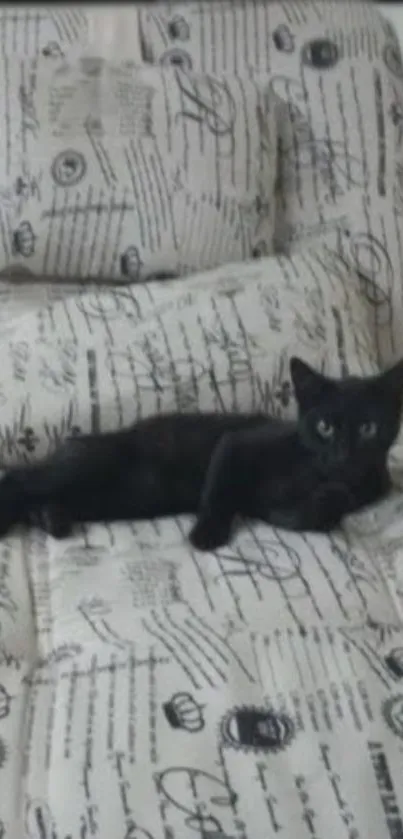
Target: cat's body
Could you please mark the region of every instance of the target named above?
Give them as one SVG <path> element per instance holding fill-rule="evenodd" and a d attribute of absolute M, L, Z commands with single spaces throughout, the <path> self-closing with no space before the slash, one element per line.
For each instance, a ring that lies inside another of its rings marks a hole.
<path fill-rule="evenodd" d="M 68 535 L 73 523 L 84 522 L 148 519 L 185 513 L 197 513 L 198 517 L 190 537 L 194 546 L 209 551 L 227 542 L 236 516 L 261 520 L 275 526 L 298 530 L 329 531 L 338 525 L 344 516 L 381 498 L 390 488 L 386 454 L 398 434 L 402 399 L 403 365 L 397 365 L 385 374 L 369 379 L 331 380 L 317 373 L 297 359 L 291 361 L 291 371 L 300 412 L 298 421 L 288 422 L 257 414 L 168 414 L 142 420 L 131 428 L 113 433 L 78 437 L 67 441 L 49 458 L 31 466 L 9 470 L 0 482 L 0 534 L 19 522 L 35 522 L 59 538 Z"/>

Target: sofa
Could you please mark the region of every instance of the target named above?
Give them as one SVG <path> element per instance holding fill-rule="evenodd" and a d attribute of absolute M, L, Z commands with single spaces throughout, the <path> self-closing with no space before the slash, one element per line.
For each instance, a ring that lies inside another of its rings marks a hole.
<path fill-rule="evenodd" d="M 369 374 L 384 369 L 403 354 L 403 63 L 395 31 L 372 4 L 358 0 L 197 0 L 178 2 L 156 1 L 119 7 L 4 7 L 0 13 L 0 453 L 2 467 L 36 461 L 69 436 L 124 427 L 137 419 L 163 410 L 262 410 L 278 417 L 294 417 L 296 405 L 289 374 L 289 358 L 296 353 L 330 375 Z M 403 450 L 400 436 L 390 456 L 395 489 L 386 500 L 349 518 L 331 535 L 290 533 L 261 524 L 245 526 L 228 546 L 208 555 L 193 550 L 187 540 L 191 517 L 83 527 L 63 542 L 34 529 L 19 529 L 0 541 L 0 839 L 269 839 L 383 839 L 403 836 Z"/>

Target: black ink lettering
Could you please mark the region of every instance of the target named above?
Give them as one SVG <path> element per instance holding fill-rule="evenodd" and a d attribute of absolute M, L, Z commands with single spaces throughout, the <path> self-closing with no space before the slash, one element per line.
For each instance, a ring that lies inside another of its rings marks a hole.
<path fill-rule="evenodd" d="M 212 77 L 204 77 L 203 81 L 199 79 L 193 79 L 185 74 L 177 72 L 176 79 L 187 106 L 176 115 L 176 120 L 182 119 L 191 120 L 206 127 L 217 140 L 218 148 L 218 153 L 224 156 L 229 156 L 233 154 L 235 140 L 234 133 L 235 129 L 236 111 L 235 102 L 226 84 Z"/>

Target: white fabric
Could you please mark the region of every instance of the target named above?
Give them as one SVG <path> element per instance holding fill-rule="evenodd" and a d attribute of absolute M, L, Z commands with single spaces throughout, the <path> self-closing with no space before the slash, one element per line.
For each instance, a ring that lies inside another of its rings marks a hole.
<path fill-rule="evenodd" d="M 290 825 L 300 818 L 301 795 L 309 794 L 320 825 L 333 801 L 335 776 L 341 776 L 346 810 L 358 824 L 366 823 L 368 802 L 361 791 L 360 769 L 366 759 L 376 767 L 385 748 L 392 771 L 400 766 L 398 673 L 403 637 L 400 627 L 403 587 L 395 581 L 403 525 L 399 522 L 400 495 L 351 521 L 331 538 L 282 533 L 260 525 L 243 530 L 230 546 L 209 557 L 190 551 L 186 540 L 190 519 L 88 527 L 64 544 L 38 534 L 14 535 L 1 543 L 2 605 L 0 742 L 6 746 L 1 768 L 3 789 L 23 789 L 22 799 L 2 798 L 1 811 L 4 825 L 13 825 L 10 835 L 36 836 L 41 821 L 77 836 L 83 824 L 98 823 L 101 837 L 133 828 L 159 838 L 165 817 L 181 836 L 190 824 L 230 832 L 241 819 L 258 838 L 268 836 L 265 795 L 256 779 L 256 771 L 277 777 L 275 818 Z M 3 349 L 1 455 L 4 462 L 42 456 L 66 433 L 126 425 L 137 416 L 169 408 L 266 409 L 279 415 L 293 414 L 287 360 L 294 351 L 334 375 L 376 370 L 371 307 L 362 304 L 357 280 L 336 253 L 317 247 L 292 257 L 228 266 L 190 279 L 186 285 L 152 283 L 135 289 L 95 290 L 60 302 L 25 318 Z M 383 836 L 384 816 L 379 802 L 370 809 L 375 835 Z M 341 742 L 346 736 L 353 743 L 352 754 Z M 264 742 L 265 725 L 275 739 Z M 231 795 L 237 796 L 238 812 L 231 805 Z M 198 817 L 197 802 L 206 806 Z M 397 466 L 403 463 L 396 449 Z"/>
<path fill-rule="evenodd" d="M 0 542 L 0 839 L 189 839 L 265 839 L 278 835 L 287 839 L 383 839 L 403 837 L 403 503 L 403 440 L 399 440 L 391 458 L 397 489 L 389 500 L 348 520 L 332 537 L 289 534 L 260 525 L 244 529 L 229 547 L 207 556 L 190 550 L 187 540 L 190 519 L 88 527 L 63 544 L 34 532 L 16 533 Z M 294 412 L 287 362 L 293 352 L 335 375 L 376 370 L 402 351 L 401 263 L 402 69 L 394 35 L 371 6 L 310 0 L 218 2 L 154 3 L 117 9 L 113 33 L 108 9 L 103 37 L 98 40 L 103 12 L 92 25 L 87 12 L 68 7 L 43 11 L 32 25 L 31 12 L 17 8 L 0 13 L 1 51 L 11 58 L 35 54 L 55 39 L 70 65 L 93 52 L 113 63 L 127 47 L 132 24 L 134 60 L 163 65 L 184 52 L 195 72 L 237 74 L 269 87 L 280 100 L 280 177 L 278 187 L 278 244 L 289 254 L 230 266 L 177 281 L 110 287 L 3 282 L 0 300 L 0 447 L 2 463 L 27 461 L 49 451 L 67 432 L 124 426 L 141 414 L 172 407 L 265 408 L 282 415 Z M 325 45 L 307 45 L 315 37 L 328 40 Z"/>
<path fill-rule="evenodd" d="M 84 55 L 73 62 L 41 55 L 29 61 L 3 55 L 5 84 L 0 100 L 0 117 L 8 129 L 0 135 L 0 270 L 18 269 L 32 277 L 132 282 L 149 279 L 150 274 L 167 273 L 186 276 L 189 272 L 272 252 L 275 220 L 274 184 L 276 176 L 277 149 L 274 98 L 265 84 L 234 76 L 221 79 L 168 67 L 139 66 L 133 61 L 111 61 Z"/>
<path fill-rule="evenodd" d="M 162 284 L 157 282 L 110 291 L 95 287 L 94 291 L 72 296 L 24 318 L 4 349 L 0 377 L 2 404 L 0 432 L 0 459 L 5 465 L 49 453 L 59 439 L 78 429 L 83 432 L 105 430 L 129 425 L 135 418 L 164 410 L 262 410 L 278 413 L 291 402 L 288 358 L 294 353 L 338 376 L 354 372 L 364 375 L 377 369 L 377 356 L 373 338 L 373 313 L 370 305 L 362 302 L 359 283 L 335 251 L 316 247 L 289 258 L 268 258 L 253 262 L 230 265 L 192 277 L 182 289 L 179 281 Z M 35 445 L 26 446 L 27 428 Z"/>

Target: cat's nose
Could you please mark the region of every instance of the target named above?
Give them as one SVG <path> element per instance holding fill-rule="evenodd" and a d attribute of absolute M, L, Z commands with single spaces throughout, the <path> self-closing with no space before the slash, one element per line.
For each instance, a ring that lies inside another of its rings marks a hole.
<path fill-rule="evenodd" d="M 338 449 L 334 456 L 334 461 L 337 465 L 341 465 L 347 462 L 348 458 L 348 453 L 347 449 L 343 448 L 339 448 L 341 449 Z"/>

